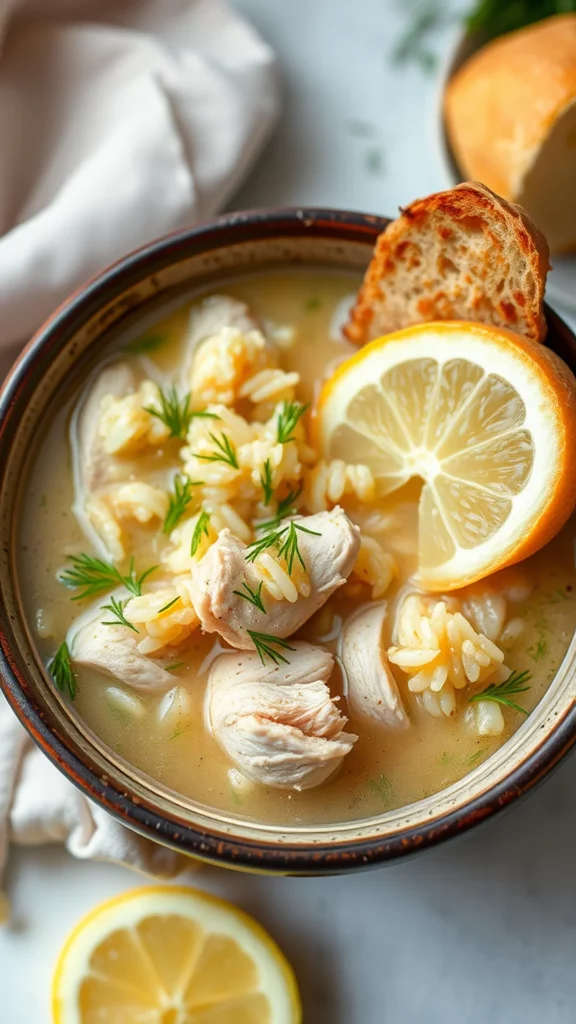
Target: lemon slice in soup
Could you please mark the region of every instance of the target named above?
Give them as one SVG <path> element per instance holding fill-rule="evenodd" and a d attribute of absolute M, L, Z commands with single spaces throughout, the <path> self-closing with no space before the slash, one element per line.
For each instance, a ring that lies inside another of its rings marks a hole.
<path fill-rule="evenodd" d="M 160 886 L 131 891 L 98 907 L 81 922 L 64 946 L 56 970 L 53 988 L 53 1017 L 56 1024 L 201 1024 L 299 1024 L 302 1016 L 294 975 L 275 943 L 257 923 L 232 905 L 193 888 Z"/>
<path fill-rule="evenodd" d="M 370 466 L 381 496 L 389 494 L 415 476 L 423 480 L 419 506 L 419 582 L 429 590 L 453 590 L 538 551 L 561 527 L 576 504 L 576 380 L 564 363 L 547 348 L 488 325 L 462 322 L 442 322 L 416 325 L 373 341 L 337 369 L 321 390 L 314 416 L 315 443 L 325 458 Z"/>

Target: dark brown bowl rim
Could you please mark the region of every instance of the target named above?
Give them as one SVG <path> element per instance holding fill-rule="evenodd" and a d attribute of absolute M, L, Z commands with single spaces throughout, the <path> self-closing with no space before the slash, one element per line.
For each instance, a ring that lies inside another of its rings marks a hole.
<path fill-rule="evenodd" d="M 165 817 L 143 801 L 135 799 L 86 765 L 63 738 L 26 685 L 26 680 L 11 654 L 7 610 L 2 609 L 0 617 L 0 686 L 14 712 L 41 750 L 85 795 L 139 833 L 179 851 L 216 863 L 242 869 L 287 874 L 324 874 L 375 866 L 432 846 L 463 833 L 508 806 L 539 783 L 556 767 L 576 742 L 576 707 L 569 710 L 539 747 L 501 781 L 460 809 L 446 813 L 418 827 L 408 827 L 389 837 L 313 844 L 286 844 L 262 840 L 234 839 L 221 832 L 202 830 L 177 819 Z M 66 300 L 29 342 L 12 368 L 0 393 L 0 455 L 12 436 L 21 390 L 42 372 L 42 364 L 51 360 L 83 322 L 137 281 L 194 254 L 256 239 L 298 236 L 342 242 L 373 243 L 389 221 L 378 216 L 331 209 L 294 207 L 265 209 L 229 214 L 187 230 L 177 231 L 134 252 L 112 265 Z M 576 351 L 576 342 L 570 330 L 552 310 L 546 309 L 547 320 Z"/>

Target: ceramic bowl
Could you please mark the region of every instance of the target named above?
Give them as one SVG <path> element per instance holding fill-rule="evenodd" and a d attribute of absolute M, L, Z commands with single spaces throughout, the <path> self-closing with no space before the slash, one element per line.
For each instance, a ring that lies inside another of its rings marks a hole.
<path fill-rule="evenodd" d="M 80 290 L 62 306 L 31 341 L 12 370 L 0 395 L 0 508 L 0 585 L 2 608 L 0 635 L 0 683 L 11 706 L 40 748 L 63 773 L 89 797 L 136 831 L 188 854 L 232 867 L 290 874 L 333 873 L 380 864 L 436 844 L 462 832 L 512 803 L 550 772 L 576 741 L 576 645 L 574 641 L 547 694 L 519 730 L 480 767 L 436 796 L 367 819 L 317 827 L 278 827 L 215 811 L 178 796 L 125 763 L 92 734 L 61 697 L 48 678 L 23 614 L 14 552 L 20 505 L 25 496 L 27 463 L 37 437 L 64 388 L 94 359 L 113 331 L 149 315 L 155 304 L 167 302 L 181 290 L 218 286 L 219 279 L 258 268 L 303 263 L 362 270 L 368 262 L 377 236 L 387 221 L 365 215 L 325 210 L 294 209 L 236 214 L 166 238 L 127 257 Z M 576 338 L 558 317 L 548 309 L 549 344 L 576 370 Z"/>
<path fill-rule="evenodd" d="M 437 127 L 437 150 L 447 188 L 465 180 L 465 176 L 459 167 L 451 147 L 444 118 L 444 94 L 449 81 L 470 56 L 482 45 L 483 40 L 477 35 L 459 31 L 454 36 L 445 58 L 439 80 L 437 95 L 436 123 Z M 551 257 L 552 269 L 548 276 L 546 292 L 547 298 L 571 311 L 576 313 L 576 253 Z"/>

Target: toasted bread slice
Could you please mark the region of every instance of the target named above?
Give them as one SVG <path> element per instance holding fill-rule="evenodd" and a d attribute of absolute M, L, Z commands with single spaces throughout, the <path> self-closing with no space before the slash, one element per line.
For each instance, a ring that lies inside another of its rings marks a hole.
<path fill-rule="evenodd" d="M 542 308 L 546 277 L 549 266 L 549 253 L 546 241 L 521 207 L 510 204 L 481 184 L 469 182 L 413 202 L 380 236 L 345 332 L 350 340 L 358 344 L 415 323 L 437 320 L 469 320 L 505 327 L 533 340 L 542 341 L 547 330 Z"/>

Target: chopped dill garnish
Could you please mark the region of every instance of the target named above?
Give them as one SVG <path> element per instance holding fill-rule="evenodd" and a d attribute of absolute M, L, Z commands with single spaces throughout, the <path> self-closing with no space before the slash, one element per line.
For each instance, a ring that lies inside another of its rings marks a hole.
<path fill-rule="evenodd" d="M 204 411 L 193 411 L 190 407 L 191 396 L 189 392 L 180 399 L 175 387 L 171 386 L 167 391 L 159 387 L 160 410 L 149 407 L 144 407 L 149 414 L 161 420 L 170 430 L 169 436 L 185 441 L 191 421 L 195 418 L 202 418 L 219 419 L 218 415 Z"/>
<path fill-rule="evenodd" d="M 124 609 L 127 601 L 120 601 L 112 596 L 110 603 L 102 606 L 102 610 L 106 610 L 116 617 L 112 620 L 106 621 L 102 620 L 102 625 L 122 625 L 138 633 L 140 632 L 135 625 L 125 618 Z"/>
<path fill-rule="evenodd" d="M 174 478 L 174 493 L 169 495 L 169 508 L 163 524 L 163 533 L 168 534 L 172 531 L 179 521 L 193 498 L 192 487 L 198 486 L 202 485 L 203 481 L 191 481 L 186 475 L 176 474 Z"/>
<path fill-rule="evenodd" d="M 506 33 L 511 32 L 540 20 L 556 14 L 572 12 L 576 10 L 576 0 L 506 0 L 479 0 L 472 12 L 467 16 L 467 31 L 481 33 L 483 42 Z"/>
<path fill-rule="evenodd" d="M 297 530 L 311 535 L 320 536 L 321 534 L 317 531 L 313 531 L 293 521 L 291 521 L 288 527 L 284 530 L 280 531 L 283 536 L 286 530 L 287 534 L 279 550 L 279 556 L 285 558 L 287 565 L 289 574 L 292 575 L 293 565 L 296 558 L 305 572 L 307 570 L 299 548 Z"/>
<path fill-rule="evenodd" d="M 264 504 L 268 505 L 272 498 L 273 494 L 272 475 L 272 471 L 269 458 L 264 462 L 263 471 L 260 476 L 260 481 L 264 496 Z"/>
<path fill-rule="evenodd" d="M 486 701 L 493 701 L 511 708 L 516 711 L 527 715 L 528 711 L 509 698 L 510 696 L 525 692 L 530 689 L 529 679 L 531 679 L 531 673 L 526 670 L 521 672 L 513 672 L 506 681 L 500 684 L 491 684 L 484 690 L 476 694 L 469 698 L 469 702 Z"/>
<path fill-rule="evenodd" d="M 465 766 L 472 767 L 476 765 L 488 751 L 488 747 L 482 747 L 465 760 Z"/>
<path fill-rule="evenodd" d="M 246 592 L 244 593 L 235 589 L 232 593 L 247 601 L 263 613 L 267 612 L 261 597 L 263 582 L 261 580 L 256 591 L 252 590 L 246 582 L 242 582 L 242 586 Z"/>
<path fill-rule="evenodd" d="M 160 614 L 166 611 L 170 608 L 174 606 L 179 600 L 181 600 L 180 596 L 177 596 L 174 598 L 161 608 L 158 610 L 157 614 Z"/>
<path fill-rule="evenodd" d="M 267 656 L 276 665 L 282 663 L 289 664 L 289 659 L 284 656 L 280 651 L 274 650 L 274 647 L 279 647 L 284 650 L 295 651 L 296 649 L 288 644 L 285 640 L 271 635 L 254 631 L 248 630 L 248 634 L 252 640 L 263 665 Z"/>
<path fill-rule="evenodd" d="M 542 635 L 536 643 L 532 644 L 530 648 L 527 649 L 527 654 L 536 662 L 540 661 L 547 654 L 548 644 L 546 638 Z"/>
<path fill-rule="evenodd" d="M 208 455 L 196 454 L 196 458 L 210 462 L 222 462 L 236 469 L 240 468 L 239 467 L 235 448 L 226 434 L 222 432 L 219 439 L 215 434 L 210 432 L 209 436 L 216 446 L 218 450 Z"/>
<path fill-rule="evenodd" d="M 165 671 L 173 672 L 184 666 L 185 662 L 181 661 L 164 666 Z"/>
<path fill-rule="evenodd" d="M 193 558 L 195 556 L 201 542 L 203 536 L 209 537 L 209 532 L 210 514 L 203 510 L 200 514 L 196 523 L 192 537 L 190 553 Z"/>
<path fill-rule="evenodd" d="M 67 642 L 63 642 L 47 665 L 47 669 L 59 691 L 63 694 L 68 696 L 72 701 L 75 699 L 77 691 L 76 680 L 72 667 L 70 653 Z"/>
<path fill-rule="evenodd" d="M 177 738 L 186 732 L 191 728 L 191 723 L 188 723 L 187 725 L 179 727 L 172 733 L 169 739 L 175 739 Z"/>
<path fill-rule="evenodd" d="M 311 530 L 292 520 L 288 525 L 269 533 L 248 545 L 245 551 L 246 561 L 253 562 L 264 551 L 277 545 L 279 556 L 285 558 L 289 573 L 291 575 L 295 558 L 299 561 L 303 569 L 306 569 L 298 544 L 298 531 L 311 535 L 320 536 L 319 532 Z"/>
<path fill-rule="evenodd" d="M 131 559 L 128 574 L 123 576 L 113 564 L 87 554 L 68 556 L 72 564 L 72 568 L 66 570 L 59 575 L 58 580 L 69 589 L 81 589 L 81 593 L 74 596 L 71 600 L 79 600 L 96 595 L 117 586 L 122 585 L 136 596 L 140 596 L 143 582 L 158 566 L 153 566 L 140 574 L 136 574 L 134 567 L 134 558 Z"/>
<path fill-rule="evenodd" d="M 272 532 L 248 545 L 245 551 L 245 557 L 247 562 L 254 562 L 257 557 L 264 551 L 277 544 L 280 538 L 283 534 L 284 530 Z"/>
<path fill-rule="evenodd" d="M 385 775 L 381 774 L 377 780 L 370 779 L 368 783 L 371 790 L 387 803 L 391 800 L 393 786 L 390 780 Z"/>
<path fill-rule="evenodd" d="M 277 439 L 278 443 L 285 444 L 296 439 L 292 433 L 301 418 L 308 408 L 308 404 L 303 404 L 295 401 L 291 402 L 285 400 L 282 405 L 277 422 Z"/>
<path fill-rule="evenodd" d="M 317 296 L 312 296 L 305 302 L 304 307 L 307 312 L 313 312 L 317 310 L 321 307 L 321 299 Z"/>
<path fill-rule="evenodd" d="M 158 333 L 145 335 L 130 342 L 124 347 L 124 351 L 134 354 L 146 354 L 155 351 L 163 345 L 166 339 L 165 335 Z"/>
<path fill-rule="evenodd" d="M 279 526 L 282 520 L 292 515 L 296 514 L 298 510 L 294 507 L 294 503 L 299 497 L 303 490 L 301 489 L 290 491 L 286 497 L 278 502 L 276 512 L 273 518 L 259 524 L 258 529 L 274 530 Z"/>

